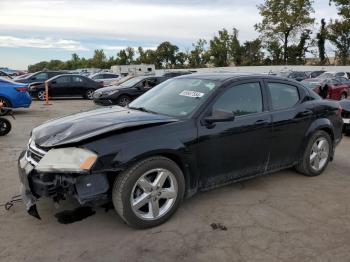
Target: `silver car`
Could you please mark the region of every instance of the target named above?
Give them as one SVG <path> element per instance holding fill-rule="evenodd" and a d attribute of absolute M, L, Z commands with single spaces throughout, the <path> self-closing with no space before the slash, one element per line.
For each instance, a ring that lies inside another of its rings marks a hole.
<path fill-rule="evenodd" d="M 89 77 L 95 81 L 99 82 L 103 82 L 104 86 L 108 86 L 112 84 L 114 82 L 118 81 L 121 77 L 119 75 L 111 73 L 101 72 L 103 73 L 95 73 Z"/>

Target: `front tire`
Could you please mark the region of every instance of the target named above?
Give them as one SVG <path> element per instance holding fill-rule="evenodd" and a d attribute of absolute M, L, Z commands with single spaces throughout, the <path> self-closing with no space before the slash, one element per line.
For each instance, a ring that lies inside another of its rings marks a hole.
<path fill-rule="evenodd" d="M 133 227 L 142 229 L 157 226 L 168 220 L 175 212 L 183 199 L 185 190 L 185 183 L 183 173 L 176 163 L 169 159 L 164 157 L 152 157 L 139 162 L 118 176 L 114 184 L 112 194 L 112 198 L 115 209 L 121 218 L 129 225 Z"/>
<path fill-rule="evenodd" d="M 85 94 L 84 97 L 85 99 L 89 100 L 93 100 L 95 90 L 93 89 L 88 89 Z"/>
<path fill-rule="evenodd" d="M 37 95 L 37 99 L 41 101 L 45 101 L 46 97 L 46 92 L 43 90 L 39 91 L 38 91 Z"/>
<path fill-rule="evenodd" d="M 296 170 L 302 174 L 308 176 L 317 176 L 321 174 L 327 167 L 329 163 L 332 151 L 333 151 L 333 144 L 330 136 L 327 132 L 320 130 L 315 133 L 310 139 L 307 146 L 305 151 L 303 157 L 297 165 Z"/>
<path fill-rule="evenodd" d="M 117 105 L 122 106 L 120 107 L 125 107 L 131 102 L 131 98 L 129 96 L 125 95 L 121 95 L 118 99 L 117 101 Z"/>

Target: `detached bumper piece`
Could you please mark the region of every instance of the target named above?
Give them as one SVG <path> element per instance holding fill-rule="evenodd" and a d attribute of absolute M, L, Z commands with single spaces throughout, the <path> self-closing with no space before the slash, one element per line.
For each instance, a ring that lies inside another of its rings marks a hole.
<path fill-rule="evenodd" d="M 109 188 L 109 184 L 107 176 L 104 174 L 86 174 L 82 175 L 72 174 L 42 173 L 38 173 L 34 168 L 27 160 L 24 151 L 20 156 L 18 165 L 20 180 L 22 185 L 21 190 L 22 199 L 26 206 L 28 214 L 40 219 L 36 206 L 37 200 L 42 197 L 48 197 L 57 202 L 61 200 L 65 200 L 66 196 L 73 196 L 78 200 L 80 204 L 93 204 L 106 202 Z"/>

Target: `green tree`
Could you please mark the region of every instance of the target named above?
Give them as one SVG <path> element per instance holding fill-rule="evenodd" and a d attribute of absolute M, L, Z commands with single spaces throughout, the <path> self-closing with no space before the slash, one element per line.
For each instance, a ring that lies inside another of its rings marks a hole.
<path fill-rule="evenodd" d="M 207 44 L 207 41 L 203 39 L 199 39 L 197 42 L 192 44 L 192 48 L 194 48 L 189 52 L 188 53 L 188 57 L 189 67 L 192 68 L 201 68 L 205 67 L 209 60 L 209 56 L 206 48 Z"/>
<path fill-rule="evenodd" d="M 321 24 L 320 31 L 318 32 L 316 37 L 317 41 L 318 51 L 320 63 L 322 65 L 326 64 L 326 56 L 325 45 L 327 37 L 327 31 L 325 19 L 321 19 Z"/>
<path fill-rule="evenodd" d="M 157 56 L 158 64 L 166 68 L 174 68 L 176 65 L 176 55 L 179 49 L 176 45 L 171 44 L 171 43 L 167 41 L 162 43 L 157 47 L 156 52 Z"/>
<path fill-rule="evenodd" d="M 91 60 L 91 66 L 97 68 L 106 68 L 106 56 L 103 50 L 104 49 L 98 49 L 94 51 L 94 54 Z"/>
<path fill-rule="evenodd" d="M 301 65 L 306 63 L 306 53 L 310 50 L 307 50 L 311 47 L 312 43 L 311 41 L 310 43 L 311 37 L 311 32 L 310 30 L 306 30 L 301 34 L 300 39 L 298 44 L 295 44 L 288 47 L 288 51 L 289 55 L 288 60 L 288 64 L 290 64 Z"/>
<path fill-rule="evenodd" d="M 283 48 L 278 40 L 275 40 L 273 39 L 265 43 L 265 47 L 268 53 L 268 55 L 264 63 L 270 65 L 278 65 L 282 63 L 283 59 Z"/>
<path fill-rule="evenodd" d="M 210 39 L 209 47 L 210 45 L 209 50 L 211 58 L 211 62 L 217 67 L 224 67 L 229 65 L 229 56 L 228 58 L 229 52 L 229 48 L 230 36 L 227 30 L 223 29 L 218 31 L 218 36 L 214 36 L 214 37 L 211 41 Z"/>
<path fill-rule="evenodd" d="M 340 61 L 341 65 L 345 65 L 349 63 L 350 51 L 350 21 L 347 22 L 346 20 L 340 20 L 336 19 L 335 21 L 331 21 L 328 27 L 328 38 L 331 43 L 335 45 L 336 49 L 336 56 Z"/>
<path fill-rule="evenodd" d="M 117 64 L 122 65 L 129 65 L 134 63 L 135 50 L 131 47 L 127 47 L 126 49 L 123 49 L 118 52 L 116 62 L 117 60 Z"/>
<path fill-rule="evenodd" d="M 336 58 L 338 58 L 341 64 L 344 65 L 348 64 L 350 59 L 350 5 L 349 0 L 330 0 L 334 3 L 338 10 L 338 14 L 340 17 L 340 19 L 331 20 L 328 26 L 328 38 L 331 43 L 336 47 Z"/>
<path fill-rule="evenodd" d="M 241 65 L 242 61 L 242 52 L 243 50 L 240 44 L 240 42 L 238 38 L 238 35 L 239 31 L 235 28 L 233 28 L 233 32 L 229 37 L 229 51 L 230 61 L 235 62 L 233 63 L 237 66 Z"/>
<path fill-rule="evenodd" d="M 262 22 L 255 25 L 256 30 L 261 33 L 262 39 L 266 42 L 276 41 L 277 40 L 282 43 L 283 49 L 283 60 L 286 65 L 288 58 L 288 47 L 292 38 L 299 36 L 306 28 L 313 24 L 314 20 L 311 15 L 314 11 L 312 5 L 314 0 L 265 0 L 264 4 L 258 6 L 259 12 L 262 17 Z"/>
<path fill-rule="evenodd" d="M 246 66 L 259 65 L 261 65 L 264 57 L 264 53 L 262 51 L 262 44 L 260 39 L 256 39 L 252 41 L 246 41 L 243 45 L 241 49 L 242 49 L 242 64 Z"/>

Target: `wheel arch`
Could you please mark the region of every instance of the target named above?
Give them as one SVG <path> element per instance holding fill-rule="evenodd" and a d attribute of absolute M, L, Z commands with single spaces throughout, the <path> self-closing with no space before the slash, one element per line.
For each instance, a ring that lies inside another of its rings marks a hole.
<path fill-rule="evenodd" d="M 190 165 L 188 164 L 188 160 L 181 154 L 180 154 L 178 150 L 174 149 L 158 149 L 156 150 L 150 151 L 131 157 L 133 158 L 126 161 L 125 162 L 125 158 L 122 162 L 126 163 L 122 165 L 121 171 L 125 171 L 126 170 L 138 162 L 145 160 L 145 159 L 159 156 L 160 157 L 164 157 L 169 159 L 176 163 L 181 170 L 184 176 L 185 182 L 185 195 L 192 195 L 192 190 L 191 188 L 194 182 L 196 184 L 194 180 L 195 178 L 189 175 L 191 174 L 190 170 Z"/>
<path fill-rule="evenodd" d="M 319 131 L 323 131 L 327 133 L 330 137 L 332 141 L 333 144 L 335 140 L 334 129 L 330 120 L 326 118 L 322 118 L 320 119 L 316 119 L 310 126 L 305 135 L 303 143 L 299 153 L 299 158 L 302 158 L 304 152 L 307 146 L 310 139 L 315 132 Z M 334 154 L 334 147 L 332 143 L 332 145 L 333 149 L 331 153 L 331 161 L 333 160 Z"/>
<path fill-rule="evenodd" d="M 13 102 L 13 98 L 11 98 L 11 97 L 7 95 L 2 93 L 1 95 L 0 93 L 0 98 L 3 98 L 7 100 L 10 104 L 9 106 L 12 107 L 16 104 L 14 103 Z"/>

